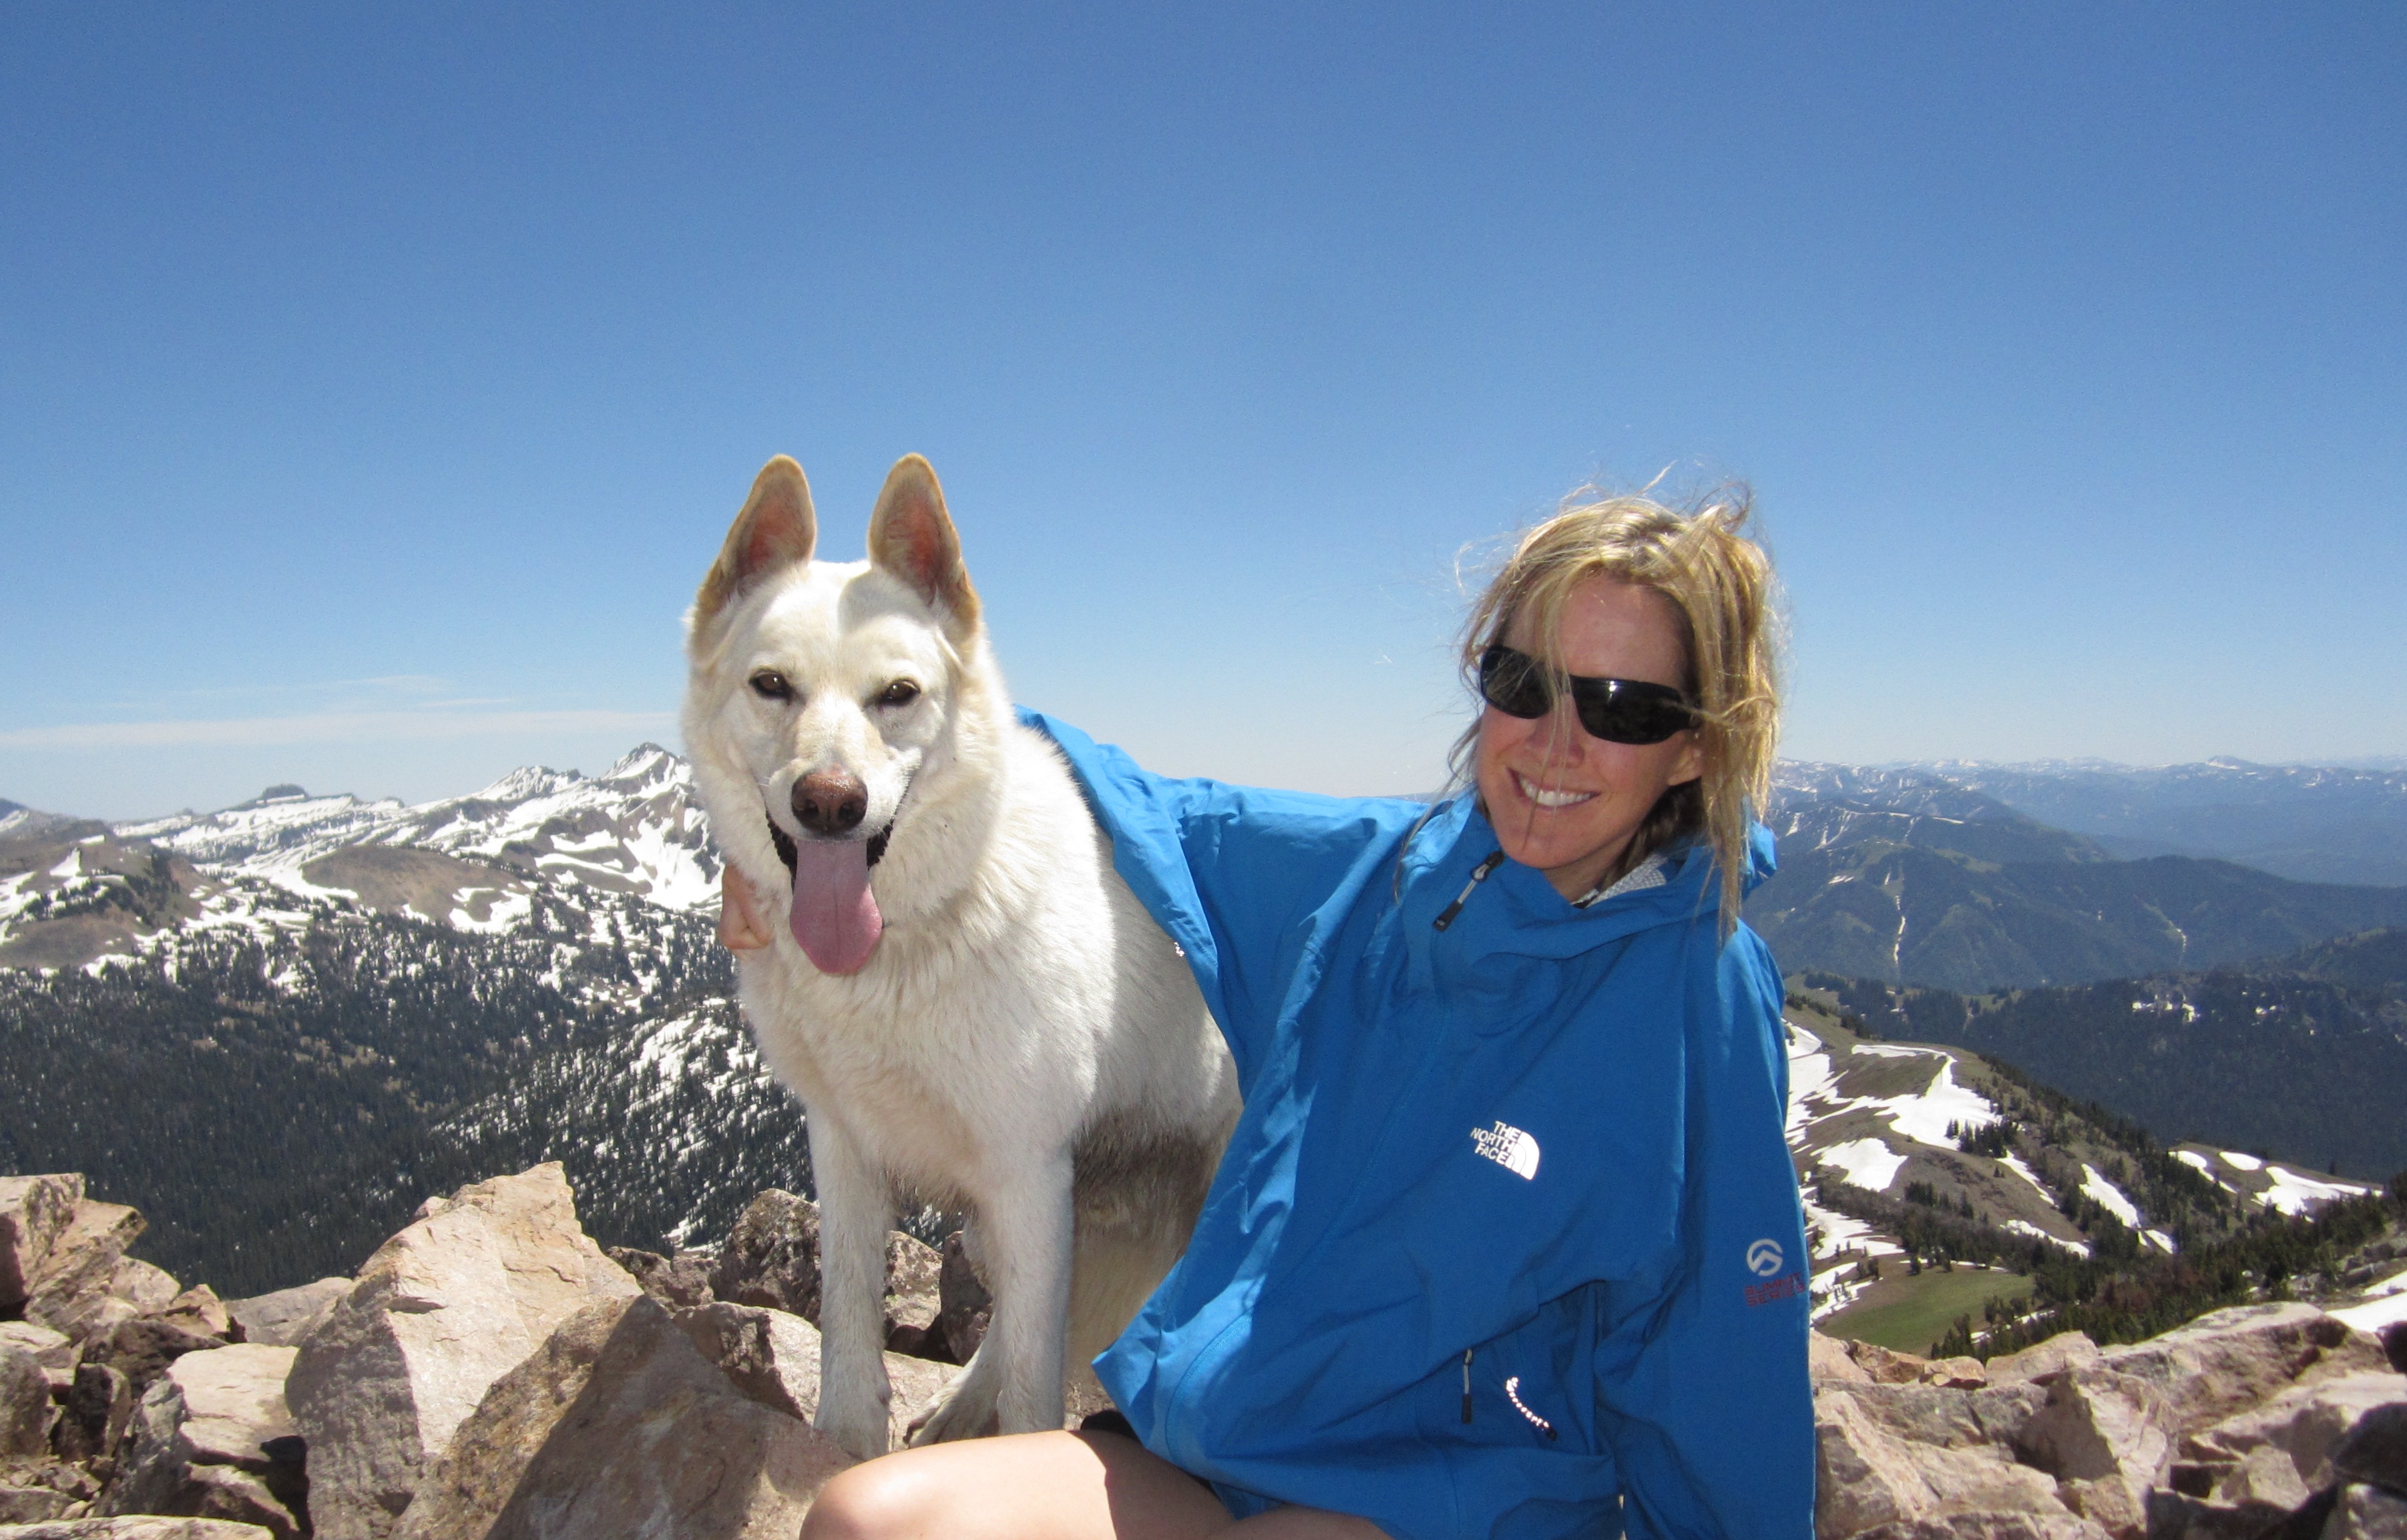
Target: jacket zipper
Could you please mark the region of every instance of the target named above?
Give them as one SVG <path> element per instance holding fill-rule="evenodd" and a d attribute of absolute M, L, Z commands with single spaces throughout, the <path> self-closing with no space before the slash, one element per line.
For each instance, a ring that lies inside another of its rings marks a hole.
<path fill-rule="evenodd" d="M 1460 893 L 1433 920 L 1433 929 L 1444 933 L 1459 916 L 1476 886 L 1487 878 L 1504 860 L 1504 853 L 1500 848 L 1484 860 L 1474 868 Z"/>
<path fill-rule="evenodd" d="M 1474 1349 L 1465 1348 L 1462 1358 L 1462 1390 L 1460 1415 L 1462 1423 L 1470 1424 L 1474 1419 L 1471 1381 L 1471 1367 Z"/>

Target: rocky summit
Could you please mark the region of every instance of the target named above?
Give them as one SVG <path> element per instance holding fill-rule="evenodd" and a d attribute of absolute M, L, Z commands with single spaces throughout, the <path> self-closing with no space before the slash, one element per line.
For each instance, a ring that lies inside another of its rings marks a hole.
<path fill-rule="evenodd" d="M 792 1537 L 816 1491 L 852 1461 L 809 1424 L 819 1400 L 817 1212 L 809 1201 L 772 1189 L 753 1198 L 722 1242 L 672 1255 L 601 1248 L 584 1233 L 563 1167 L 548 1163 L 430 1199 L 351 1276 L 231 1302 L 127 1256 L 142 1216 L 88 1194 L 80 1175 L 0 1177 L 0 1540 L 442 1540 Z M 2407 1324 L 2376 1336 L 2305 1303 L 2272 1301 L 2213 1313 L 2149 1341 L 2104 1347 L 2069 1332 L 2006 1357 L 1934 1359 L 1814 1335 L 1820 1540 L 2407 1540 Z M 990 1300 L 956 1241 L 935 1249 L 899 1233 L 890 1242 L 887 1319 L 895 1440 L 942 1396 L 983 1333 Z M 1073 1397 L 1072 1421 L 1104 1405 L 1090 1380 Z"/>

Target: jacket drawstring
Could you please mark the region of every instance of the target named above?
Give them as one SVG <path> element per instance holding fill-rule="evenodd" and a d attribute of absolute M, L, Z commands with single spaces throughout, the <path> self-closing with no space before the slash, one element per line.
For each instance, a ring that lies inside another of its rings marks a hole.
<path fill-rule="evenodd" d="M 1465 1348 L 1462 1358 L 1462 1377 L 1463 1387 L 1461 1402 L 1461 1420 L 1465 1425 L 1473 1422 L 1473 1398 L 1471 1385 L 1471 1366 L 1474 1349 Z"/>

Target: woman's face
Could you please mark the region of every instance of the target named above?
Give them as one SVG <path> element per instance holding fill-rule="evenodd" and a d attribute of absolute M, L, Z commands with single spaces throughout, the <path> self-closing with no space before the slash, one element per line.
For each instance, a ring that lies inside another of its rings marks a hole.
<path fill-rule="evenodd" d="M 1548 715 L 1533 720 L 1517 719 L 1487 706 L 1481 720 L 1475 757 L 1475 782 L 1506 856 L 1541 871 L 1567 900 L 1583 896 L 1619 861 L 1640 825 L 1666 789 L 1698 778 L 1703 767 L 1697 732 L 1685 730 L 1656 745 L 1626 745 L 1593 738 L 1579 725 L 1568 692 Z M 1680 612 L 1671 600 L 1653 590 L 1599 576 L 1574 588 L 1563 609 L 1556 663 L 1570 675 L 1631 679 L 1685 688 L 1687 670 Z M 1517 618 L 1504 635 L 1505 644 L 1535 656 L 1541 654 L 1527 616 Z"/>

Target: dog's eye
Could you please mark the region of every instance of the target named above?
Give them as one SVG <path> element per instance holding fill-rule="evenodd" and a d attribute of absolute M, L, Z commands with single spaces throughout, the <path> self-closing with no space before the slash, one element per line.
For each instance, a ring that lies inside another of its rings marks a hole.
<path fill-rule="evenodd" d="M 785 676 L 773 670 L 762 670 L 751 676 L 748 682 L 753 691 L 762 698 L 776 701 L 787 701 L 792 699 L 793 690 Z"/>
<path fill-rule="evenodd" d="M 896 679 L 889 684 L 877 697 L 877 704 L 884 706 L 896 707 L 906 706 L 919 697 L 921 692 L 917 684 L 907 679 Z"/>

